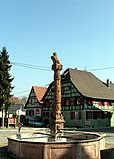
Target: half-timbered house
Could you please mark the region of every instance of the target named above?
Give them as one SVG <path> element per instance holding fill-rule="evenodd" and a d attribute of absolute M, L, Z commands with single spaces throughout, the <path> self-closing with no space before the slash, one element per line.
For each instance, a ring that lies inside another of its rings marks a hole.
<path fill-rule="evenodd" d="M 47 89 L 46 87 L 32 86 L 28 99 L 25 105 L 26 115 L 26 119 L 41 118 L 42 116 L 42 106 L 43 102 L 41 100 L 45 93 Z"/>
<path fill-rule="evenodd" d="M 61 100 L 61 107 L 65 120 L 65 125 L 67 126 L 80 127 L 103 127 L 114 126 L 114 84 L 107 80 L 106 83 L 105 83 L 92 74 L 92 73 L 75 69 L 66 69 L 61 76 L 61 95 L 62 93 Z M 49 86 L 42 100 L 44 101 L 43 108 L 43 119 L 46 120 L 51 118 L 52 113 L 52 109 L 54 101 L 53 99 L 54 97 L 54 88 L 53 81 Z"/>

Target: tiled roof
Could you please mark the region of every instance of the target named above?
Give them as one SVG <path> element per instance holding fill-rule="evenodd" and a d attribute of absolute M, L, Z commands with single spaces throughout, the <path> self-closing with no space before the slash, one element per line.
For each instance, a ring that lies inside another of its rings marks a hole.
<path fill-rule="evenodd" d="M 32 86 L 32 87 L 37 98 L 40 103 L 42 103 L 41 100 L 45 93 L 47 89 L 46 87 Z"/>
<path fill-rule="evenodd" d="M 19 109 L 23 110 L 24 109 L 24 105 L 22 104 L 13 104 L 9 107 L 8 111 L 10 112 L 15 111 L 15 112 Z"/>
<path fill-rule="evenodd" d="M 64 75 L 65 73 L 66 78 L 70 80 L 71 80 L 74 85 L 83 96 L 87 97 L 103 99 L 107 99 L 114 100 L 114 84 L 110 84 L 110 88 L 108 87 L 107 87 L 106 83 L 103 82 L 91 73 L 89 72 L 79 70 L 75 69 L 68 69 L 62 74 Z"/>
<path fill-rule="evenodd" d="M 17 97 L 12 97 L 8 100 L 12 103 L 15 104 L 19 104 L 19 98 Z"/>

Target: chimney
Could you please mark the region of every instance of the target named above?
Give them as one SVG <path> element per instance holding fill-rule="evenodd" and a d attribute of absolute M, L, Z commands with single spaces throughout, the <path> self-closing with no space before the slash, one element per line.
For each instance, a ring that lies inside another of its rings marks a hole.
<path fill-rule="evenodd" d="M 107 79 L 107 83 L 106 84 L 109 89 L 110 87 L 110 83 L 109 79 Z"/>

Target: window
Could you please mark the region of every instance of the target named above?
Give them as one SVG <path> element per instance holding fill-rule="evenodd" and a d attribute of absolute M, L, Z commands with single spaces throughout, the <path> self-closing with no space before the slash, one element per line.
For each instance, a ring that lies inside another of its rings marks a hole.
<path fill-rule="evenodd" d="M 46 106 L 50 106 L 50 100 L 47 100 L 46 102 Z"/>
<path fill-rule="evenodd" d="M 70 112 L 70 119 L 72 120 L 76 119 L 80 120 L 81 118 L 81 112 L 79 111 L 75 111 L 77 112 Z"/>
<path fill-rule="evenodd" d="M 87 111 L 86 114 L 86 119 L 92 119 L 92 111 Z"/>
<path fill-rule="evenodd" d="M 86 102 L 87 105 L 93 105 L 94 103 L 95 102 L 90 99 L 87 99 Z"/>
<path fill-rule="evenodd" d="M 95 110 L 93 113 L 93 119 L 97 119 L 97 112 Z"/>
<path fill-rule="evenodd" d="M 101 111 L 93 111 L 93 119 L 100 119 L 101 117 L 102 116 L 103 119 L 103 114 L 101 113 Z M 101 114 L 102 114 L 102 115 Z"/>
<path fill-rule="evenodd" d="M 43 112 L 43 115 L 45 118 L 49 118 L 49 112 Z"/>
<path fill-rule="evenodd" d="M 34 110 L 30 110 L 30 116 L 34 116 Z"/>
<path fill-rule="evenodd" d="M 61 103 L 62 106 L 65 106 L 65 100 L 66 99 L 62 98 Z"/>
<path fill-rule="evenodd" d="M 80 96 L 77 100 L 77 105 L 82 105 L 83 103 L 83 98 L 81 97 Z"/>
<path fill-rule="evenodd" d="M 71 103 L 70 98 L 67 98 L 66 100 L 66 104 L 67 106 L 70 105 L 70 101 Z"/>
<path fill-rule="evenodd" d="M 75 112 L 70 112 L 70 118 L 71 120 L 75 119 Z"/>
<path fill-rule="evenodd" d="M 103 119 L 107 118 L 111 119 L 111 112 L 103 111 L 101 113 L 101 119 Z"/>
<path fill-rule="evenodd" d="M 86 102 L 87 105 L 91 105 L 91 103 L 89 99 L 87 99 Z"/>
<path fill-rule="evenodd" d="M 100 106 L 104 106 L 107 105 L 107 102 L 101 101 L 99 103 Z"/>
<path fill-rule="evenodd" d="M 26 110 L 26 116 L 34 116 L 34 110 Z"/>
<path fill-rule="evenodd" d="M 112 102 L 110 101 L 111 102 L 107 102 L 108 107 L 109 106 L 112 106 Z"/>
<path fill-rule="evenodd" d="M 81 112 L 77 111 L 79 112 L 75 112 L 75 119 L 76 119 L 80 120 L 81 118 Z"/>
<path fill-rule="evenodd" d="M 105 119 L 105 115 L 103 110 L 101 113 L 101 119 Z"/>
<path fill-rule="evenodd" d="M 52 87 L 51 92 L 54 92 L 54 88 L 53 89 Z"/>
<path fill-rule="evenodd" d="M 26 116 L 29 116 L 29 110 L 26 110 Z"/>
<path fill-rule="evenodd" d="M 35 103 L 35 99 L 33 98 L 31 100 L 33 105 Z"/>
<path fill-rule="evenodd" d="M 104 112 L 104 117 L 107 118 L 109 118 L 109 112 L 104 111 L 106 112 Z"/>
<path fill-rule="evenodd" d="M 61 89 L 61 93 L 63 96 L 64 92 L 64 87 L 62 87 Z"/>
<path fill-rule="evenodd" d="M 70 105 L 75 105 L 76 104 L 75 100 L 76 102 L 75 97 L 71 97 L 73 98 L 70 98 Z"/>
<path fill-rule="evenodd" d="M 49 117 L 49 112 L 46 112 L 46 117 L 50 118 Z"/>
<path fill-rule="evenodd" d="M 29 100 L 30 105 L 32 102 L 31 101 L 31 97 Z"/>

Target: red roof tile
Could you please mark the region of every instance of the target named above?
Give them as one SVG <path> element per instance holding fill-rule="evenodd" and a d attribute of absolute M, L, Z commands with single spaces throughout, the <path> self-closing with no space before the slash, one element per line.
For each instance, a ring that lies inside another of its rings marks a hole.
<path fill-rule="evenodd" d="M 8 100 L 13 104 L 19 104 L 19 98 L 17 97 L 12 97 Z"/>
<path fill-rule="evenodd" d="M 32 86 L 32 87 L 37 98 L 40 103 L 42 103 L 41 100 L 45 93 L 47 89 L 46 87 Z"/>

